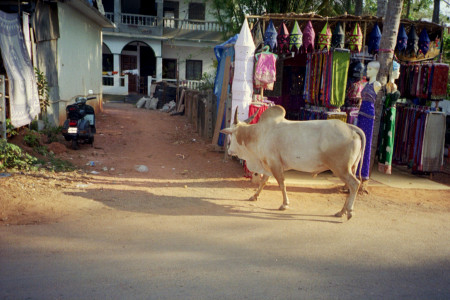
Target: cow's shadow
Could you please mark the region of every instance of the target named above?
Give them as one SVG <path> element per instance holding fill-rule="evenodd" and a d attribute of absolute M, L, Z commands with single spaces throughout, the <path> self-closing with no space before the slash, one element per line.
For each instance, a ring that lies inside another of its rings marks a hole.
<path fill-rule="evenodd" d="M 238 204 L 249 200 L 237 199 L 224 199 L 190 196 L 187 195 L 182 197 L 174 196 L 158 195 L 147 191 L 137 190 L 126 190 L 106 189 L 104 188 L 100 190 L 96 189 L 88 189 L 81 191 L 69 191 L 65 192 L 66 195 L 88 199 L 95 201 L 115 210 L 145 214 L 173 216 L 228 216 L 258 219 L 283 220 L 320 222 L 335 223 L 342 223 L 341 219 L 337 218 L 332 215 L 299 214 L 286 211 L 281 211 L 277 209 L 259 208 L 257 212 L 252 211 L 252 206 Z M 230 204 L 230 200 L 235 202 L 235 204 Z M 226 200 L 226 204 L 220 202 Z M 331 216 L 334 220 L 330 220 Z"/>

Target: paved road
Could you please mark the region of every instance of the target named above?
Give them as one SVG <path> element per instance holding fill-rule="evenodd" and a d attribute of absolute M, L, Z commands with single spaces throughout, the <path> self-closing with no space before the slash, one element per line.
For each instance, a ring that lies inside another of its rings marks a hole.
<path fill-rule="evenodd" d="M 132 194 L 114 199 L 108 199 L 97 192 L 65 195 L 93 202 L 92 207 L 53 224 L 0 227 L 0 299 L 448 299 L 450 295 L 450 231 L 449 212 L 417 209 L 415 204 L 407 206 L 390 203 L 372 203 L 370 198 L 358 201 L 355 217 L 348 222 L 328 215 L 341 207 L 342 201 L 309 201 L 306 196 L 315 192 L 314 188 L 303 189 L 301 195 L 291 197 L 291 210 L 284 212 L 277 211 L 280 199 L 279 190 L 269 187 L 257 203 L 240 201 L 241 194 L 247 192 L 240 186 L 209 187 L 207 182 L 187 189 L 184 197 L 169 196 L 171 188 L 136 191 Z M 336 191 L 321 187 L 324 194 Z"/>

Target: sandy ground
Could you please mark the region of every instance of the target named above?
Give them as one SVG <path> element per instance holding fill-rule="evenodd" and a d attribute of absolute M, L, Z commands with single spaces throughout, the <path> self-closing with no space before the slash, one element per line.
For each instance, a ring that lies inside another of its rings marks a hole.
<path fill-rule="evenodd" d="M 257 202 L 244 201 L 252 195 L 255 185 L 243 176 L 243 169 L 237 160 L 223 161 L 223 153 L 207 151 L 208 142 L 198 136 L 183 116 L 171 116 L 167 113 L 137 109 L 131 104 L 107 103 L 103 112 L 97 115 L 97 133 L 94 146 L 84 145 L 77 151 L 53 145 L 57 155 L 78 166 L 81 170 L 65 173 L 14 173 L 9 177 L 0 178 L 0 262 L 0 298 L 71 299 L 75 298 L 222 299 L 286 299 L 311 298 L 356 299 L 447 298 L 450 294 L 450 240 L 449 235 L 450 191 L 391 187 L 381 184 L 369 186 L 370 195 L 359 195 L 355 203 L 355 216 L 349 221 L 331 216 L 343 206 L 346 195 L 338 192 L 342 184 L 336 182 L 325 185 L 289 185 L 288 192 L 291 202 L 290 210 L 283 212 L 277 210 L 283 200 L 276 184 L 267 186 Z M 138 172 L 136 167 L 144 164 L 149 172 Z M 440 176 L 439 181 L 448 181 L 447 176 Z M 38 224 L 34 226 L 12 226 Z"/>
<path fill-rule="evenodd" d="M 155 184 L 169 187 L 175 182 L 184 182 L 181 189 L 171 190 L 173 197 L 183 197 L 189 190 L 189 186 L 198 182 L 213 187 L 218 185 L 231 185 L 242 188 L 241 194 L 235 197 L 244 199 L 248 198 L 255 186 L 243 177 L 242 167 L 236 159 L 224 161 L 224 154 L 208 151 L 208 142 L 197 135 L 184 116 L 171 116 L 167 113 L 137 109 L 132 104 L 116 103 L 107 103 L 104 111 L 97 116 L 97 131 L 94 146 L 82 145 L 80 150 L 71 150 L 69 142 L 54 143 L 50 147 L 58 157 L 70 161 L 80 169 L 76 171 L 61 173 L 39 172 L 12 172 L 10 177 L 0 178 L 0 185 L 2 192 L 0 196 L 0 225 L 27 224 L 52 222 L 64 216 L 79 213 L 79 209 L 90 204 L 77 200 L 71 201 L 73 197 L 68 196 L 86 193 L 98 193 L 114 199 L 129 190 L 133 190 L 143 182 L 147 182 L 150 189 Z M 428 205 L 446 209 L 450 208 L 449 192 L 414 189 L 395 189 L 381 185 L 370 187 L 371 194 L 362 198 L 380 197 L 385 200 L 401 204 L 415 203 L 419 206 Z M 322 198 L 325 192 L 329 198 L 343 199 L 344 195 L 320 190 L 314 193 L 309 193 L 310 198 Z M 450 186 L 449 174 L 437 174 L 433 179 Z M 148 172 L 140 172 L 136 169 L 141 165 L 148 167 Z M 114 186 L 127 182 L 116 194 Z M 306 187 L 288 189 L 302 192 Z M 19 136 L 14 142 L 23 146 Z M 275 184 L 268 189 L 277 189 Z"/>

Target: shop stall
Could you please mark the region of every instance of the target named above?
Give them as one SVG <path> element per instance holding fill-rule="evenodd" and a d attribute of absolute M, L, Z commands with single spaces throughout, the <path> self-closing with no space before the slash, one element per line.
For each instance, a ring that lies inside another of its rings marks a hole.
<path fill-rule="evenodd" d="M 348 15 L 333 17 L 324 17 L 313 14 L 268 14 L 260 16 L 247 16 L 235 47 L 236 57 L 231 83 L 233 94 L 232 106 L 242 108 L 239 119 L 243 120 L 256 111 L 260 114 L 270 105 L 278 104 L 285 108 L 287 118 L 293 120 L 337 119 L 360 126 L 367 134 L 369 150 L 375 113 L 374 104 L 378 92 L 382 88 L 385 95 L 379 139 L 379 170 L 389 174 L 392 163 L 411 166 L 417 172 L 439 172 L 443 164 L 445 129 L 445 116 L 437 110 L 437 103 L 447 97 L 446 90 L 449 66 L 441 62 L 443 27 L 430 22 L 401 20 L 389 85 L 383 86 L 376 80 L 379 64 L 376 56 L 387 49 L 380 49 L 380 42 L 383 32 L 383 19 L 371 16 L 360 17 Z"/>

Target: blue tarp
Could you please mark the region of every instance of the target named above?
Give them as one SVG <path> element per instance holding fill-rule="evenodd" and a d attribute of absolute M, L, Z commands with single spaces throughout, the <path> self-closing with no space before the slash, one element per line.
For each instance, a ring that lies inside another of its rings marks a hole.
<path fill-rule="evenodd" d="M 231 55 L 231 61 L 234 61 L 234 49 L 233 45 L 235 44 L 238 37 L 238 34 L 235 35 L 225 42 L 214 47 L 214 52 L 217 58 L 218 64 L 214 85 L 214 93 L 217 98 L 217 103 L 216 110 L 218 114 L 219 104 L 220 106 L 221 101 L 226 101 L 226 99 L 220 99 L 222 88 L 225 66 L 226 57 Z M 224 139 L 224 135 L 220 133 L 218 143 L 221 146 L 223 146 Z M 225 122 L 225 113 L 222 122 L 221 129 L 224 128 Z M 231 92 L 230 91 L 230 86 L 228 85 L 227 93 Z"/>

